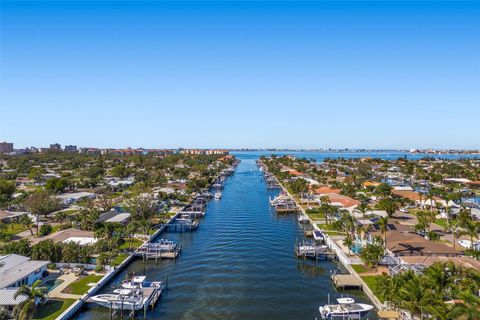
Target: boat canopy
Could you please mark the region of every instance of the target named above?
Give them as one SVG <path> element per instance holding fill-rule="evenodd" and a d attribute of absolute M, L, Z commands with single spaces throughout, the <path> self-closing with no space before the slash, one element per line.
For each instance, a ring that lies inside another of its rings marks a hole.
<path fill-rule="evenodd" d="M 354 303 L 354 299 L 352 298 L 346 297 L 348 298 L 338 298 L 337 301 L 339 304 L 349 304 Z"/>

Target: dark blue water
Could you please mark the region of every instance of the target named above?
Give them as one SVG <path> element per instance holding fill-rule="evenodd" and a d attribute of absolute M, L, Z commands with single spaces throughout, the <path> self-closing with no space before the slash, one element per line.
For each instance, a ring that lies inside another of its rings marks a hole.
<path fill-rule="evenodd" d="M 318 315 L 318 305 L 327 303 L 327 295 L 340 296 L 332 287 L 329 276 L 331 271 L 340 269 L 334 262 L 320 262 L 316 265 L 312 262 L 303 262 L 294 256 L 294 246 L 296 239 L 303 239 L 303 233 L 294 215 L 278 216 L 270 209 L 268 198 L 276 193 L 267 190 L 255 163 L 257 156 L 239 155 L 242 161 L 234 175 L 227 180 L 221 201 L 212 200 L 208 205 L 206 217 L 202 220 L 199 230 L 193 233 L 168 233 L 163 236 L 180 242 L 184 249 L 179 259 L 175 261 L 147 262 L 137 261 L 131 264 L 105 291 L 113 290 L 121 281 L 127 271 L 147 275 L 149 280 L 169 279 L 169 289 L 154 310 L 148 313 L 148 319 L 260 319 L 264 320 L 299 319 L 315 319 Z M 108 319 L 108 312 L 103 308 L 91 307 L 80 315 L 78 319 Z M 366 301 L 364 296 L 356 296 L 357 301 Z"/>

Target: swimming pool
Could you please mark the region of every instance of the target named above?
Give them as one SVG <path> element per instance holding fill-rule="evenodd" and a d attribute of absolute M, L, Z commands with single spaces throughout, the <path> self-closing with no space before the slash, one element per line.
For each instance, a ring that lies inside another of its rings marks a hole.
<path fill-rule="evenodd" d="M 363 243 L 354 241 L 354 245 L 351 247 L 351 251 L 355 254 L 359 254 L 362 248 L 362 244 Z"/>
<path fill-rule="evenodd" d="M 41 287 L 46 287 L 48 290 L 48 292 L 52 292 L 51 291 L 65 281 L 61 279 L 51 279 L 53 280 L 44 281 L 46 282 L 42 283 Z"/>

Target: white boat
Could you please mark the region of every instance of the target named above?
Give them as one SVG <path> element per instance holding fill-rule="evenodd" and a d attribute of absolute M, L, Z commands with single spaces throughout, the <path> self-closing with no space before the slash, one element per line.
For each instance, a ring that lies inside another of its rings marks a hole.
<path fill-rule="evenodd" d="M 360 303 L 355 303 L 354 299 L 350 298 L 339 298 L 337 300 L 338 304 L 329 304 L 319 307 L 319 309 L 322 319 L 359 319 L 366 315 L 374 308 L 372 305 Z"/>
<path fill-rule="evenodd" d="M 109 308 L 111 307 L 115 309 L 132 310 L 141 310 L 143 307 L 143 299 L 141 295 L 137 295 L 123 294 L 117 293 L 119 294 L 102 294 L 91 297 L 92 302 L 94 302 L 101 306 Z"/>
<path fill-rule="evenodd" d="M 146 281 L 146 276 L 135 276 L 130 280 L 126 280 L 122 282 L 121 286 L 126 289 L 151 288 L 161 288 L 163 284 L 162 282 L 152 282 Z"/>
<path fill-rule="evenodd" d="M 305 215 L 301 213 L 302 214 L 299 214 L 297 218 L 300 223 L 308 223 L 309 221 L 309 220 L 308 216 Z"/>
<path fill-rule="evenodd" d="M 301 245 L 297 248 L 301 251 L 299 252 L 323 252 L 327 251 L 328 247 L 325 245 L 320 245 L 308 244 L 304 244 L 306 245 Z"/>
<path fill-rule="evenodd" d="M 323 241 L 324 239 L 324 234 L 319 230 L 314 229 L 313 232 L 313 238 L 317 241 Z"/>
<path fill-rule="evenodd" d="M 214 197 L 215 199 L 219 200 L 221 198 L 222 194 L 221 192 L 215 192 Z"/>

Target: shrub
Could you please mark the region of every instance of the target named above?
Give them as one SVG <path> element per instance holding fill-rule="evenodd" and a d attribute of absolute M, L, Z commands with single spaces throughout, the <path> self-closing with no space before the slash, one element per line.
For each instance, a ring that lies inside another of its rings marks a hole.
<path fill-rule="evenodd" d="M 47 224 L 43 224 L 40 228 L 39 233 L 41 236 L 45 236 L 51 233 L 53 229 L 51 225 Z"/>

